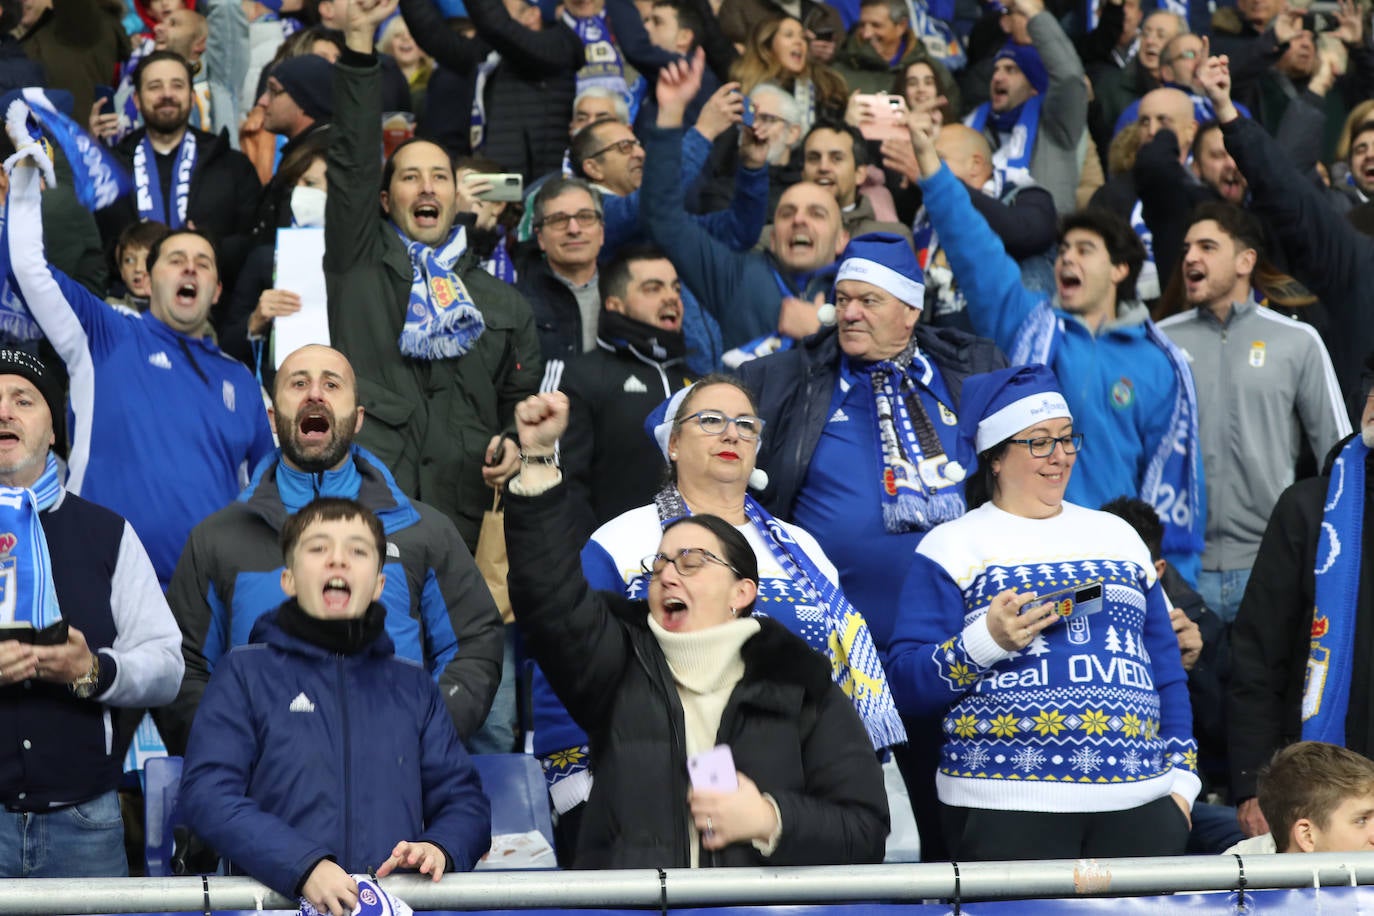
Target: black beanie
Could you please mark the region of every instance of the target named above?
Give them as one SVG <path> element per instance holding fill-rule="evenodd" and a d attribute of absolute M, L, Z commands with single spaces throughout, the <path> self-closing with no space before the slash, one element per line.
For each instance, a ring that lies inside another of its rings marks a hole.
<path fill-rule="evenodd" d="M 50 411 L 55 438 L 54 451 L 60 455 L 65 454 L 66 413 L 59 382 L 38 357 L 25 351 L 14 349 L 0 349 L 0 375 L 17 375 L 31 382 L 45 401 Z"/>
<path fill-rule="evenodd" d="M 332 89 L 332 64 L 324 58 L 314 54 L 306 54 L 281 61 L 270 73 L 306 115 L 318 121 L 327 121 L 331 119 L 333 110 Z"/>

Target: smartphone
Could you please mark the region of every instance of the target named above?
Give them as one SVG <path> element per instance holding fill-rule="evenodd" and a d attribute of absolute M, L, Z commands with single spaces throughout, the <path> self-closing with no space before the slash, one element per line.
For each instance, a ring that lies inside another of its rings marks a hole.
<path fill-rule="evenodd" d="M 486 465 L 492 467 L 499 466 L 504 460 L 508 440 L 502 436 L 494 451 L 492 459 Z"/>
<path fill-rule="evenodd" d="M 491 190 L 478 195 L 478 199 L 496 202 L 513 202 L 520 201 L 523 196 L 523 176 L 518 173 L 469 173 L 463 177 L 464 183 L 471 183 L 484 179 L 490 181 L 492 185 Z"/>
<path fill-rule="evenodd" d="M 28 644 L 49 646 L 67 643 L 69 632 L 69 626 L 66 620 L 61 620 L 40 629 L 27 622 L 16 622 L 0 624 L 0 641 L 11 640 Z"/>
<path fill-rule="evenodd" d="M 743 126 L 752 128 L 755 123 L 755 113 L 750 98 L 746 96 L 743 98 L 742 121 Z"/>
<path fill-rule="evenodd" d="M 1057 615 L 1065 619 L 1089 616 L 1101 611 L 1103 603 L 1103 584 L 1100 579 L 1089 583 L 1070 587 L 1040 595 L 1027 607 L 1042 607 L 1047 604 L 1052 604 Z"/>
<path fill-rule="evenodd" d="M 1336 30 L 1338 25 L 1333 18 L 1323 13 L 1310 11 L 1302 15 L 1302 28 L 1315 34 Z"/>
<path fill-rule="evenodd" d="M 96 100 L 105 100 L 106 104 L 102 111 L 103 114 L 114 113 L 114 100 L 115 92 L 114 88 L 103 85 L 95 85 L 93 99 Z"/>
<path fill-rule="evenodd" d="M 691 784 L 694 789 L 725 792 L 738 790 L 737 774 L 731 750 L 728 745 L 719 745 L 711 749 L 689 757 L 687 763 Z"/>
<path fill-rule="evenodd" d="M 886 139 L 904 136 L 909 132 L 906 123 L 908 108 L 904 97 L 896 94 L 878 93 L 876 94 L 859 94 L 856 98 L 859 103 L 866 105 L 872 113 L 872 117 L 863 121 L 860 125 L 860 130 L 865 139 L 880 141 Z"/>

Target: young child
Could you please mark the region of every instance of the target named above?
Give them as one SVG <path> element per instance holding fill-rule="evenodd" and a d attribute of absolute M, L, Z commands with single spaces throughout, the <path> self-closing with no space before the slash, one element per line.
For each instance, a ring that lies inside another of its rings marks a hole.
<path fill-rule="evenodd" d="M 1300 741 L 1279 750 L 1258 778 L 1258 804 L 1272 832 L 1240 842 L 1225 852 L 1239 854 L 1301 852 L 1366 852 L 1374 848 L 1374 762 L 1341 746 L 1315 741 Z"/>
<path fill-rule="evenodd" d="M 114 251 L 115 267 L 124 291 L 123 296 L 117 295 L 118 287 L 112 289 L 105 299 L 109 304 L 122 306 L 140 312 L 147 311 L 151 292 L 151 281 L 147 263 L 147 256 L 153 245 L 167 235 L 169 230 L 161 223 L 153 221 L 131 223 L 119 234 Z"/>
<path fill-rule="evenodd" d="M 438 880 L 445 871 L 469 871 L 490 845 L 490 805 L 433 680 L 418 665 L 395 657 L 378 599 L 384 584 L 385 535 L 377 517 L 353 500 L 320 497 L 289 518 L 280 533 L 285 564 L 280 583 L 290 599 L 255 623 L 250 644 L 231 651 L 217 666 L 202 699 L 189 738 L 180 799 L 189 826 L 228 860 L 234 873 L 246 873 L 286 896 L 306 898 L 320 913 L 348 914 L 357 902 L 358 888 L 350 873 L 412 869 Z"/>

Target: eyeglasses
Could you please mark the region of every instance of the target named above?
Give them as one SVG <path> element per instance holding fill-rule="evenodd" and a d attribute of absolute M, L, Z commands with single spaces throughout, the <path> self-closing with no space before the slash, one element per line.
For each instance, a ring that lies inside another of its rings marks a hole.
<path fill-rule="evenodd" d="M 788 123 L 786 118 L 778 115 L 756 112 L 754 116 L 755 126 L 767 129 L 780 124 Z"/>
<path fill-rule="evenodd" d="M 1200 52 L 1195 50 L 1183 50 L 1168 60 L 1162 62 L 1167 64 L 1179 59 L 1188 60 L 1192 60 L 1196 59 L 1200 56 Z"/>
<path fill-rule="evenodd" d="M 591 154 L 588 158 L 596 158 L 611 150 L 615 150 L 622 155 L 628 156 L 634 149 L 643 147 L 639 139 L 631 138 L 621 140 L 611 144 Z"/>
<path fill-rule="evenodd" d="M 645 557 L 641 562 L 641 570 L 651 579 L 658 577 L 670 562 L 681 576 L 688 577 L 695 575 L 708 563 L 714 563 L 725 567 L 739 577 L 740 573 L 729 563 L 704 548 L 684 548 L 674 556 L 657 553 Z"/>
<path fill-rule="evenodd" d="M 1067 436 L 1056 437 L 1044 436 L 1022 439 L 1010 439 L 1006 441 L 1027 445 L 1031 457 L 1046 458 L 1053 454 L 1056 446 L 1061 446 L 1066 455 L 1072 455 L 1077 453 L 1081 450 L 1083 439 L 1083 433 L 1074 433 Z"/>
<path fill-rule="evenodd" d="M 593 209 L 583 209 L 570 214 L 561 212 L 544 215 L 536 224 L 536 228 L 546 227 L 562 231 L 567 228 L 570 222 L 574 219 L 582 226 L 593 226 L 602 222 L 602 215 Z"/>
<path fill-rule="evenodd" d="M 746 415 L 730 417 L 718 411 L 703 410 L 677 420 L 679 426 L 690 420 L 695 419 L 702 431 L 709 435 L 719 435 L 725 431 L 729 424 L 733 423 L 740 438 L 746 440 L 758 440 L 766 421 L 756 416 Z"/>

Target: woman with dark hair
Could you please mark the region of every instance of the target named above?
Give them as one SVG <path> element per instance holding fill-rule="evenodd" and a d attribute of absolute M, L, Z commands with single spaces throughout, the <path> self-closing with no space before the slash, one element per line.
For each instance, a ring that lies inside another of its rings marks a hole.
<path fill-rule="evenodd" d="M 510 483 L 505 519 L 512 602 L 526 644 L 576 721 L 588 733 L 597 775 L 582 819 L 575 865 L 596 868 L 841 864 L 881 861 L 889 825 L 882 774 L 864 725 L 830 674 L 830 664 L 776 621 L 750 614 L 760 593 L 756 552 L 730 521 L 703 513 L 681 517 L 645 543 L 652 552 L 641 561 L 646 602 L 615 592 L 593 591 L 579 568 L 577 551 L 564 534 L 573 527 L 573 515 L 557 464 L 556 445 L 567 424 L 567 398 L 557 393 L 529 397 L 516 406 L 522 473 Z M 737 788 L 709 790 L 689 784 L 690 760 L 713 749 L 726 760 L 714 773 Z M 727 417 L 726 429 L 737 429 L 745 416 Z"/>
<path fill-rule="evenodd" d="M 848 89 L 844 78 L 830 66 L 811 59 L 806 29 L 800 21 L 790 16 L 762 20 L 752 28 L 743 53 L 733 66 L 731 76 L 741 84 L 741 92 L 747 97 L 759 83 L 769 82 L 792 94 L 799 104 L 802 116 L 802 135 L 820 118 L 839 119 L 843 115 L 847 101 Z"/>
<path fill-rule="evenodd" d="M 888 673 L 903 714 L 944 716 L 945 743 L 936 782 L 948 851 L 957 860 L 1181 855 L 1186 848 L 1192 803 L 1200 789 L 1187 684 L 1169 613 L 1148 549 L 1123 519 L 1063 501 L 1064 490 L 1084 443 L 1053 374 L 1040 364 L 974 376 L 965 383 L 959 436 L 973 441 L 979 468 L 966 482 L 967 515 L 934 528 L 922 541 L 902 592 L 901 609 L 889 647 Z"/>

